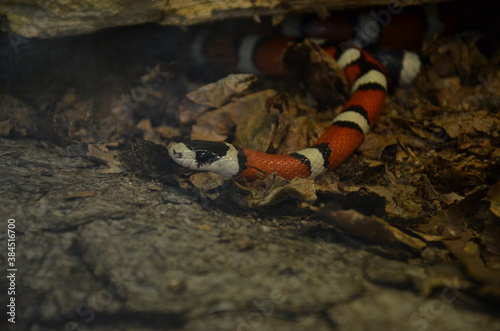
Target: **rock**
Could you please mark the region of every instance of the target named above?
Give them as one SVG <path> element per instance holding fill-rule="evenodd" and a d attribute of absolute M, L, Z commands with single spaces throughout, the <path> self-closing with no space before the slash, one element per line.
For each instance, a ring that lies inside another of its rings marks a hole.
<path fill-rule="evenodd" d="M 3 30 L 27 38 L 43 38 L 87 33 L 109 27 L 140 24 L 145 23 L 156 23 L 164 25 L 188 25 L 237 17 L 250 17 L 273 14 L 283 14 L 289 12 L 324 12 L 329 9 L 352 8 L 371 5 L 381 5 L 395 2 L 388 0 L 325 0 L 321 1 L 307 0 L 301 0 L 290 2 L 275 0 L 214 0 L 199 2 L 176 0 L 156 0 L 141 2 L 130 0 L 113 0 L 97 1 L 93 0 L 79 1 L 61 1 L 31 0 L 29 1 L 15 0 L 0 4 L 0 17 L 4 15 Z M 441 0 L 404 0 L 405 5 L 439 2 Z M 10 38 L 18 38 L 13 34 Z"/>
<path fill-rule="evenodd" d="M 156 179 L 142 179 L 126 174 L 104 174 L 96 164 L 80 157 L 71 150 L 27 139 L 17 140 L 0 138 L 1 162 L 0 208 L 5 219 L 15 219 L 16 235 L 16 298 L 18 313 L 15 328 L 37 330 L 113 330 L 131 328 L 135 330 L 181 329 L 186 330 L 292 330 L 371 329 L 387 328 L 401 330 L 410 328 L 452 330 L 465 326 L 491 330 L 500 328 L 500 320 L 487 305 L 468 300 L 467 294 L 452 289 L 427 298 L 410 287 L 417 280 L 430 278 L 433 272 L 425 261 L 400 261 L 385 257 L 369 246 L 345 237 L 326 223 L 312 219 L 301 221 L 299 216 L 279 218 L 268 213 L 265 219 L 242 213 L 235 215 L 209 205 L 203 210 L 193 197 Z M 67 199 L 68 194 L 84 191 L 96 192 Z M 153 182 L 164 191 L 149 189 Z M 0 287 L 7 289 L 7 281 L 4 276 Z M 6 266 L 4 250 L 1 258 Z"/>

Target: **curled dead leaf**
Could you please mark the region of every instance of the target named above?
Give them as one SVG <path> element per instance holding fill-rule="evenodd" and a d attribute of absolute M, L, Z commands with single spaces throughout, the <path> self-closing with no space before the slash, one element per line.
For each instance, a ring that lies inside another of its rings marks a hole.
<path fill-rule="evenodd" d="M 195 91 L 188 93 L 179 106 L 179 120 L 181 124 L 186 125 L 194 121 L 204 114 L 211 108 L 218 108 L 226 104 L 234 97 L 247 90 L 250 85 L 257 80 L 256 76 L 252 74 L 232 74 L 215 82 L 203 86 Z"/>
<path fill-rule="evenodd" d="M 26 137 L 27 135 L 27 130 L 18 128 L 15 124 L 10 121 L 12 120 L 6 120 L 1 122 L 0 123 L 0 136 L 7 137 L 11 136 L 12 137 L 18 136 L 21 137 Z"/>
<path fill-rule="evenodd" d="M 422 204 L 417 200 L 415 195 L 416 189 L 414 186 L 398 184 L 391 187 L 383 186 L 366 186 L 366 191 L 376 194 L 384 199 L 386 203 L 385 206 L 385 210 L 389 218 L 413 219 L 418 218 L 422 210 Z"/>
<path fill-rule="evenodd" d="M 283 178 L 272 175 L 263 179 L 263 181 L 254 183 L 250 186 L 246 185 L 240 186 L 251 194 L 240 201 L 241 205 L 251 208 L 274 205 L 288 198 L 291 198 L 300 201 L 311 203 L 317 200 L 314 182 L 310 179 L 296 178 L 290 181 Z"/>
<path fill-rule="evenodd" d="M 492 114 L 491 112 L 481 110 L 473 111 L 467 110 L 469 111 L 460 112 L 446 113 L 444 116 L 438 117 L 433 120 L 434 124 L 442 127 L 451 138 L 456 138 L 462 134 L 474 136 L 476 131 L 485 133 L 498 135 L 498 129 L 500 126 L 500 116 Z"/>
<path fill-rule="evenodd" d="M 417 251 L 419 251 L 425 247 L 426 243 L 420 239 L 409 235 L 405 233 L 381 219 L 375 216 L 366 216 L 354 210 L 340 210 L 336 211 L 325 211 L 323 215 L 340 229 L 351 236 L 372 244 L 376 244 L 386 246 L 396 246 L 403 244 Z"/>
<path fill-rule="evenodd" d="M 197 90 L 187 94 L 186 97 L 196 103 L 207 106 L 217 108 L 227 103 L 233 97 L 242 93 L 243 91 L 247 90 L 250 85 L 258 79 L 254 74 L 230 74 L 230 75 L 213 83 L 208 84 L 201 87 Z"/>
<path fill-rule="evenodd" d="M 239 98 L 219 108 L 206 113 L 199 117 L 192 128 L 191 139 L 194 140 L 199 139 L 203 140 L 222 141 L 226 140 L 228 136 L 232 131 L 235 125 L 237 125 L 249 114 L 259 111 L 263 109 L 267 98 L 277 93 L 272 90 L 264 90 L 264 91 Z"/>
<path fill-rule="evenodd" d="M 486 200 L 490 202 L 490 210 L 498 217 L 500 217 L 500 181 L 498 181 L 492 186 L 490 188 L 487 194 Z"/>
<path fill-rule="evenodd" d="M 413 136 L 407 135 L 395 135 L 391 134 L 381 135 L 373 133 L 369 133 L 366 139 L 363 143 L 359 148 L 359 151 L 361 151 L 365 157 L 373 159 L 380 159 L 384 150 L 388 147 L 399 143 L 404 145 L 409 146 L 420 149 L 427 149 L 428 147 L 425 142 L 418 138 Z"/>
<path fill-rule="evenodd" d="M 189 178 L 189 182 L 197 189 L 201 199 L 207 199 L 214 200 L 218 198 L 224 190 L 227 184 L 228 179 L 215 173 L 207 172 L 199 173 L 193 173 Z"/>
<path fill-rule="evenodd" d="M 165 125 L 154 127 L 152 125 L 150 119 L 143 119 L 137 124 L 137 128 L 144 132 L 144 140 L 153 142 L 158 144 L 162 142 L 164 138 L 171 139 L 175 137 L 179 137 L 181 134 L 180 128 L 177 128 Z"/>
<path fill-rule="evenodd" d="M 287 67 L 308 89 L 311 94 L 317 102 L 331 109 L 345 101 L 345 94 L 342 93 L 347 85 L 347 80 L 343 70 L 341 70 L 334 58 L 331 56 L 317 44 L 309 40 L 307 40 L 302 43 L 294 44 L 289 47 L 284 55 L 283 60 Z"/>
<path fill-rule="evenodd" d="M 84 191 L 76 192 L 68 195 L 63 198 L 66 200 L 70 200 L 78 198 L 84 198 L 91 197 L 96 195 L 96 191 L 94 190 L 86 190 Z"/>
<path fill-rule="evenodd" d="M 118 156 L 119 156 L 117 151 L 110 151 L 104 148 L 104 149 L 91 144 L 88 145 L 87 157 L 92 160 L 108 166 L 108 168 L 101 170 L 102 173 L 106 173 L 110 174 L 115 173 L 120 173 L 124 171 L 122 164 Z"/>

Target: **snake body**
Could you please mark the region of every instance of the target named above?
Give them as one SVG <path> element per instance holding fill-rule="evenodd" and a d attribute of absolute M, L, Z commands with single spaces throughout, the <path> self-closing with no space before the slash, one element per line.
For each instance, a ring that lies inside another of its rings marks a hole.
<path fill-rule="evenodd" d="M 379 117 L 383 108 L 387 92 L 387 80 L 384 69 L 375 58 L 362 49 L 352 47 L 341 51 L 335 47 L 328 47 L 327 52 L 336 59 L 338 66 L 345 72 L 350 88 L 350 97 L 343 106 L 342 110 L 333 120 L 331 124 L 313 145 L 305 149 L 289 154 L 270 154 L 249 149 L 238 147 L 226 142 L 217 142 L 196 140 L 171 144 L 168 149 L 170 157 L 181 166 L 194 170 L 214 172 L 226 177 L 241 177 L 251 181 L 255 180 L 259 175 L 273 173 L 286 179 L 301 178 L 314 178 L 328 170 L 335 168 L 351 155 L 364 140 L 366 134 Z M 404 75 L 416 76 L 420 66 L 420 62 L 415 54 L 408 52 L 402 59 L 402 63 L 407 63 L 403 69 L 408 73 Z"/>

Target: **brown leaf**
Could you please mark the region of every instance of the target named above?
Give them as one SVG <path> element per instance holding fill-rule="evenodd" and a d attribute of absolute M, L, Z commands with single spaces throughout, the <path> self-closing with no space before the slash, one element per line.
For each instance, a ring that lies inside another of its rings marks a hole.
<path fill-rule="evenodd" d="M 416 188 L 412 186 L 399 184 L 395 187 L 379 186 L 368 186 L 364 188 L 369 192 L 375 193 L 386 200 L 385 208 L 386 212 L 390 218 L 413 219 L 418 218 L 422 210 L 422 205 L 416 197 Z"/>
<path fill-rule="evenodd" d="M 443 237 L 442 242 L 450 252 L 460 263 L 464 268 L 469 277 L 484 284 L 493 288 L 498 288 L 500 285 L 500 270 L 494 270 L 488 267 L 483 260 L 482 256 L 484 248 L 480 247 L 476 240 L 478 233 L 471 227 L 467 225 L 468 218 L 465 218 L 463 211 L 456 206 L 452 206 L 439 214 L 431 218 L 428 223 L 419 227 L 421 231 L 431 234 L 441 235 Z M 490 237 L 482 236 L 483 244 L 488 245 L 490 253 L 494 253 L 498 248 L 498 244 Z M 485 291 L 486 287 L 481 290 Z"/>
<path fill-rule="evenodd" d="M 144 140 L 153 142 L 159 145 L 163 140 L 163 138 L 171 139 L 172 138 L 177 137 L 181 135 L 180 129 L 165 125 L 156 127 L 152 126 L 150 119 L 143 119 L 137 124 L 137 128 L 144 132 Z"/>
<path fill-rule="evenodd" d="M 251 74 L 232 74 L 216 82 L 205 85 L 195 91 L 188 93 L 179 106 L 179 119 L 181 124 L 186 125 L 193 122 L 205 113 L 211 108 L 217 108 L 226 104 L 234 97 L 240 94 L 247 89 L 251 84 L 257 80 L 256 76 Z"/>
<path fill-rule="evenodd" d="M 91 197 L 96 195 L 96 191 L 94 190 L 85 190 L 87 191 L 82 191 L 73 193 L 64 197 L 64 199 L 69 200 L 78 198 L 82 198 Z"/>
<path fill-rule="evenodd" d="M 482 255 L 486 265 L 492 269 L 496 270 L 500 270 L 500 224 L 485 224 L 480 235 L 481 244 L 485 247 Z"/>
<path fill-rule="evenodd" d="M 498 137 L 498 128 L 500 128 L 500 116 L 492 114 L 491 112 L 479 110 L 480 111 L 469 111 L 461 113 L 449 113 L 447 116 L 437 117 L 433 120 L 434 124 L 443 127 L 447 134 L 452 138 L 457 138 L 460 134 L 472 135 L 476 135 L 474 130 L 488 134 L 494 134 Z"/>
<path fill-rule="evenodd" d="M 5 120 L 5 121 L 0 122 L 0 136 L 6 137 L 11 136 L 15 136 L 26 137 L 27 133 L 25 129 L 20 129 L 14 124 L 9 120 Z"/>
<path fill-rule="evenodd" d="M 289 70 L 306 86 L 313 97 L 319 103 L 329 108 L 333 108 L 344 103 L 346 94 L 342 93 L 347 85 L 347 81 L 344 72 L 340 68 L 333 57 L 312 41 L 307 40 L 302 43 L 291 45 L 287 50 L 284 56 L 284 62 Z"/>
<path fill-rule="evenodd" d="M 219 80 L 216 82 L 209 84 L 203 86 L 197 90 L 186 95 L 187 98 L 199 104 L 215 108 L 220 107 L 230 101 L 232 97 L 240 94 L 247 89 L 251 84 L 257 80 L 256 76 L 252 74 L 231 74 L 224 78 Z"/>
<path fill-rule="evenodd" d="M 467 252 L 467 246 L 462 246 L 460 242 L 454 241 L 444 241 L 446 246 L 462 263 L 465 268 L 468 275 L 473 279 L 480 282 L 491 285 L 500 286 L 500 270 L 493 270 L 487 267 L 484 263 L 480 256 L 474 252 L 472 254 Z"/>
<path fill-rule="evenodd" d="M 266 108 L 257 108 L 243 116 L 237 128 L 235 138 L 235 143 L 244 147 L 270 153 L 284 153 L 293 152 L 306 147 L 310 142 L 309 136 L 313 131 L 308 124 L 313 122 L 307 122 L 306 117 L 303 116 L 296 118 L 298 111 L 296 104 L 282 99 L 287 97 L 282 94 L 277 94 L 269 97 L 266 101 Z"/>
<path fill-rule="evenodd" d="M 487 195 L 486 200 L 490 202 L 490 210 L 498 217 L 500 217 L 500 181 L 498 181 L 492 186 L 490 188 Z"/>
<path fill-rule="evenodd" d="M 262 182 L 257 182 L 250 186 L 241 186 L 252 194 L 244 199 L 246 200 L 240 202 L 243 206 L 252 208 L 266 206 L 274 205 L 288 198 L 311 203 L 317 199 L 314 182 L 310 179 L 296 178 L 290 181 L 283 178 L 272 175 L 264 178 Z"/>
<path fill-rule="evenodd" d="M 208 111 L 211 107 L 196 103 L 187 98 L 184 98 L 179 106 L 179 121 L 181 125 L 187 125 L 193 122 L 203 114 Z"/>
<path fill-rule="evenodd" d="M 224 187 L 223 185 L 229 180 L 224 177 L 214 173 L 209 172 L 197 173 L 193 173 L 189 178 L 189 180 L 193 186 L 197 188 L 199 193 L 202 198 L 207 198 L 211 200 L 217 199 L 223 191 Z"/>
<path fill-rule="evenodd" d="M 192 140 L 199 139 L 203 140 L 222 141 L 226 140 L 233 127 L 242 121 L 242 119 L 252 113 L 261 111 L 264 107 L 267 98 L 277 93 L 269 89 L 264 91 L 239 98 L 222 107 L 206 113 L 199 117 L 192 128 L 191 138 Z"/>
<path fill-rule="evenodd" d="M 319 123 L 311 117 L 306 115 L 295 118 L 291 121 L 286 131 L 286 134 L 283 138 L 277 150 L 280 153 L 291 153 L 308 147 L 322 135 L 329 123 Z"/>
<path fill-rule="evenodd" d="M 363 152 L 363 156 L 372 159 L 379 159 L 386 148 L 390 146 L 395 145 L 399 143 L 416 148 L 423 149 L 427 149 L 428 147 L 422 140 L 416 137 L 408 135 L 396 135 L 390 134 L 384 135 L 380 135 L 373 133 L 369 133 L 366 138 L 362 145 L 359 147 L 359 151 Z"/>
<path fill-rule="evenodd" d="M 419 251 L 426 246 L 426 243 L 422 240 L 407 234 L 403 232 L 379 218 L 375 216 L 366 216 L 354 210 L 339 210 L 326 212 L 327 218 L 343 231 L 354 237 L 369 243 L 387 246 L 398 246 L 400 243 Z"/>
<path fill-rule="evenodd" d="M 284 154 L 294 152 L 305 148 L 311 145 L 324 131 L 325 127 L 329 125 L 329 120 L 324 123 L 318 122 L 315 118 L 317 114 L 314 110 L 292 100 L 278 106 L 270 106 L 270 103 L 283 99 L 283 95 L 279 94 L 275 96 L 272 96 L 266 100 L 266 108 L 258 108 L 242 117 L 236 131 L 235 140 L 235 144 L 248 148 L 275 154 Z"/>
<path fill-rule="evenodd" d="M 274 149 L 275 141 L 279 142 L 283 136 L 289 121 L 289 107 L 285 105 L 283 112 L 271 111 L 272 107 L 269 105 L 269 101 L 276 98 L 276 94 L 270 96 L 266 99 L 265 106 L 261 105 L 255 108 L 255 110 L 244 115 L 236 129 L 235 144 L 239 145 L 243 147 L 266 152 Z"/>
<path fill-rule="evenodd" d="M 103 173 L 120 173 L 124 170 L 118 156 L 118 151 L 110 151 L 104 148 L 100 148 L 94 145 L 90 144 L 88 146 L 87 157 L 102 164 L 104 164 L 109 167 L 100 171 Z"/>

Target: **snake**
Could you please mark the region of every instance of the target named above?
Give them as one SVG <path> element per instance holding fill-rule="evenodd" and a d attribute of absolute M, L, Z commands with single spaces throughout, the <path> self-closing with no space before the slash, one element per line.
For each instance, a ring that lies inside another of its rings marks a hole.
<path fill-rule="evenodd" d="M 213 172 L 228 178 L 240 177 L 248 181 L 253 181 L 260 177 L 274 174 L 289 180 L 296 178 L 315 178 L 327 171 L 334 169 L 347 159 L 360 145 L 364 140 L 366 135 L 379 118 L 384 107 L 388 89 L 387 69 L 373 56 L 363 49 L 355 47 L 348 47 L 344 49 L 337 46 L 328 46 L 323 49 L 336 60 L 338 66 L 345 73 L 350 91 L 350 95 L 338 114 L 333 119 L 322 135 L 309 147 L 289 154 L 271 154 L 241 147 L 225 142 L 199 140 L 172 143 L 168 147 L 168 153 L 173 160 L 182 167 L 193 170 Z M 417 75 L 420 68 L 420 61 L 417 54 L 410 52 L 406 52 L 401 56 L 400 73 L 401 80 L 410 81 Z"/>

